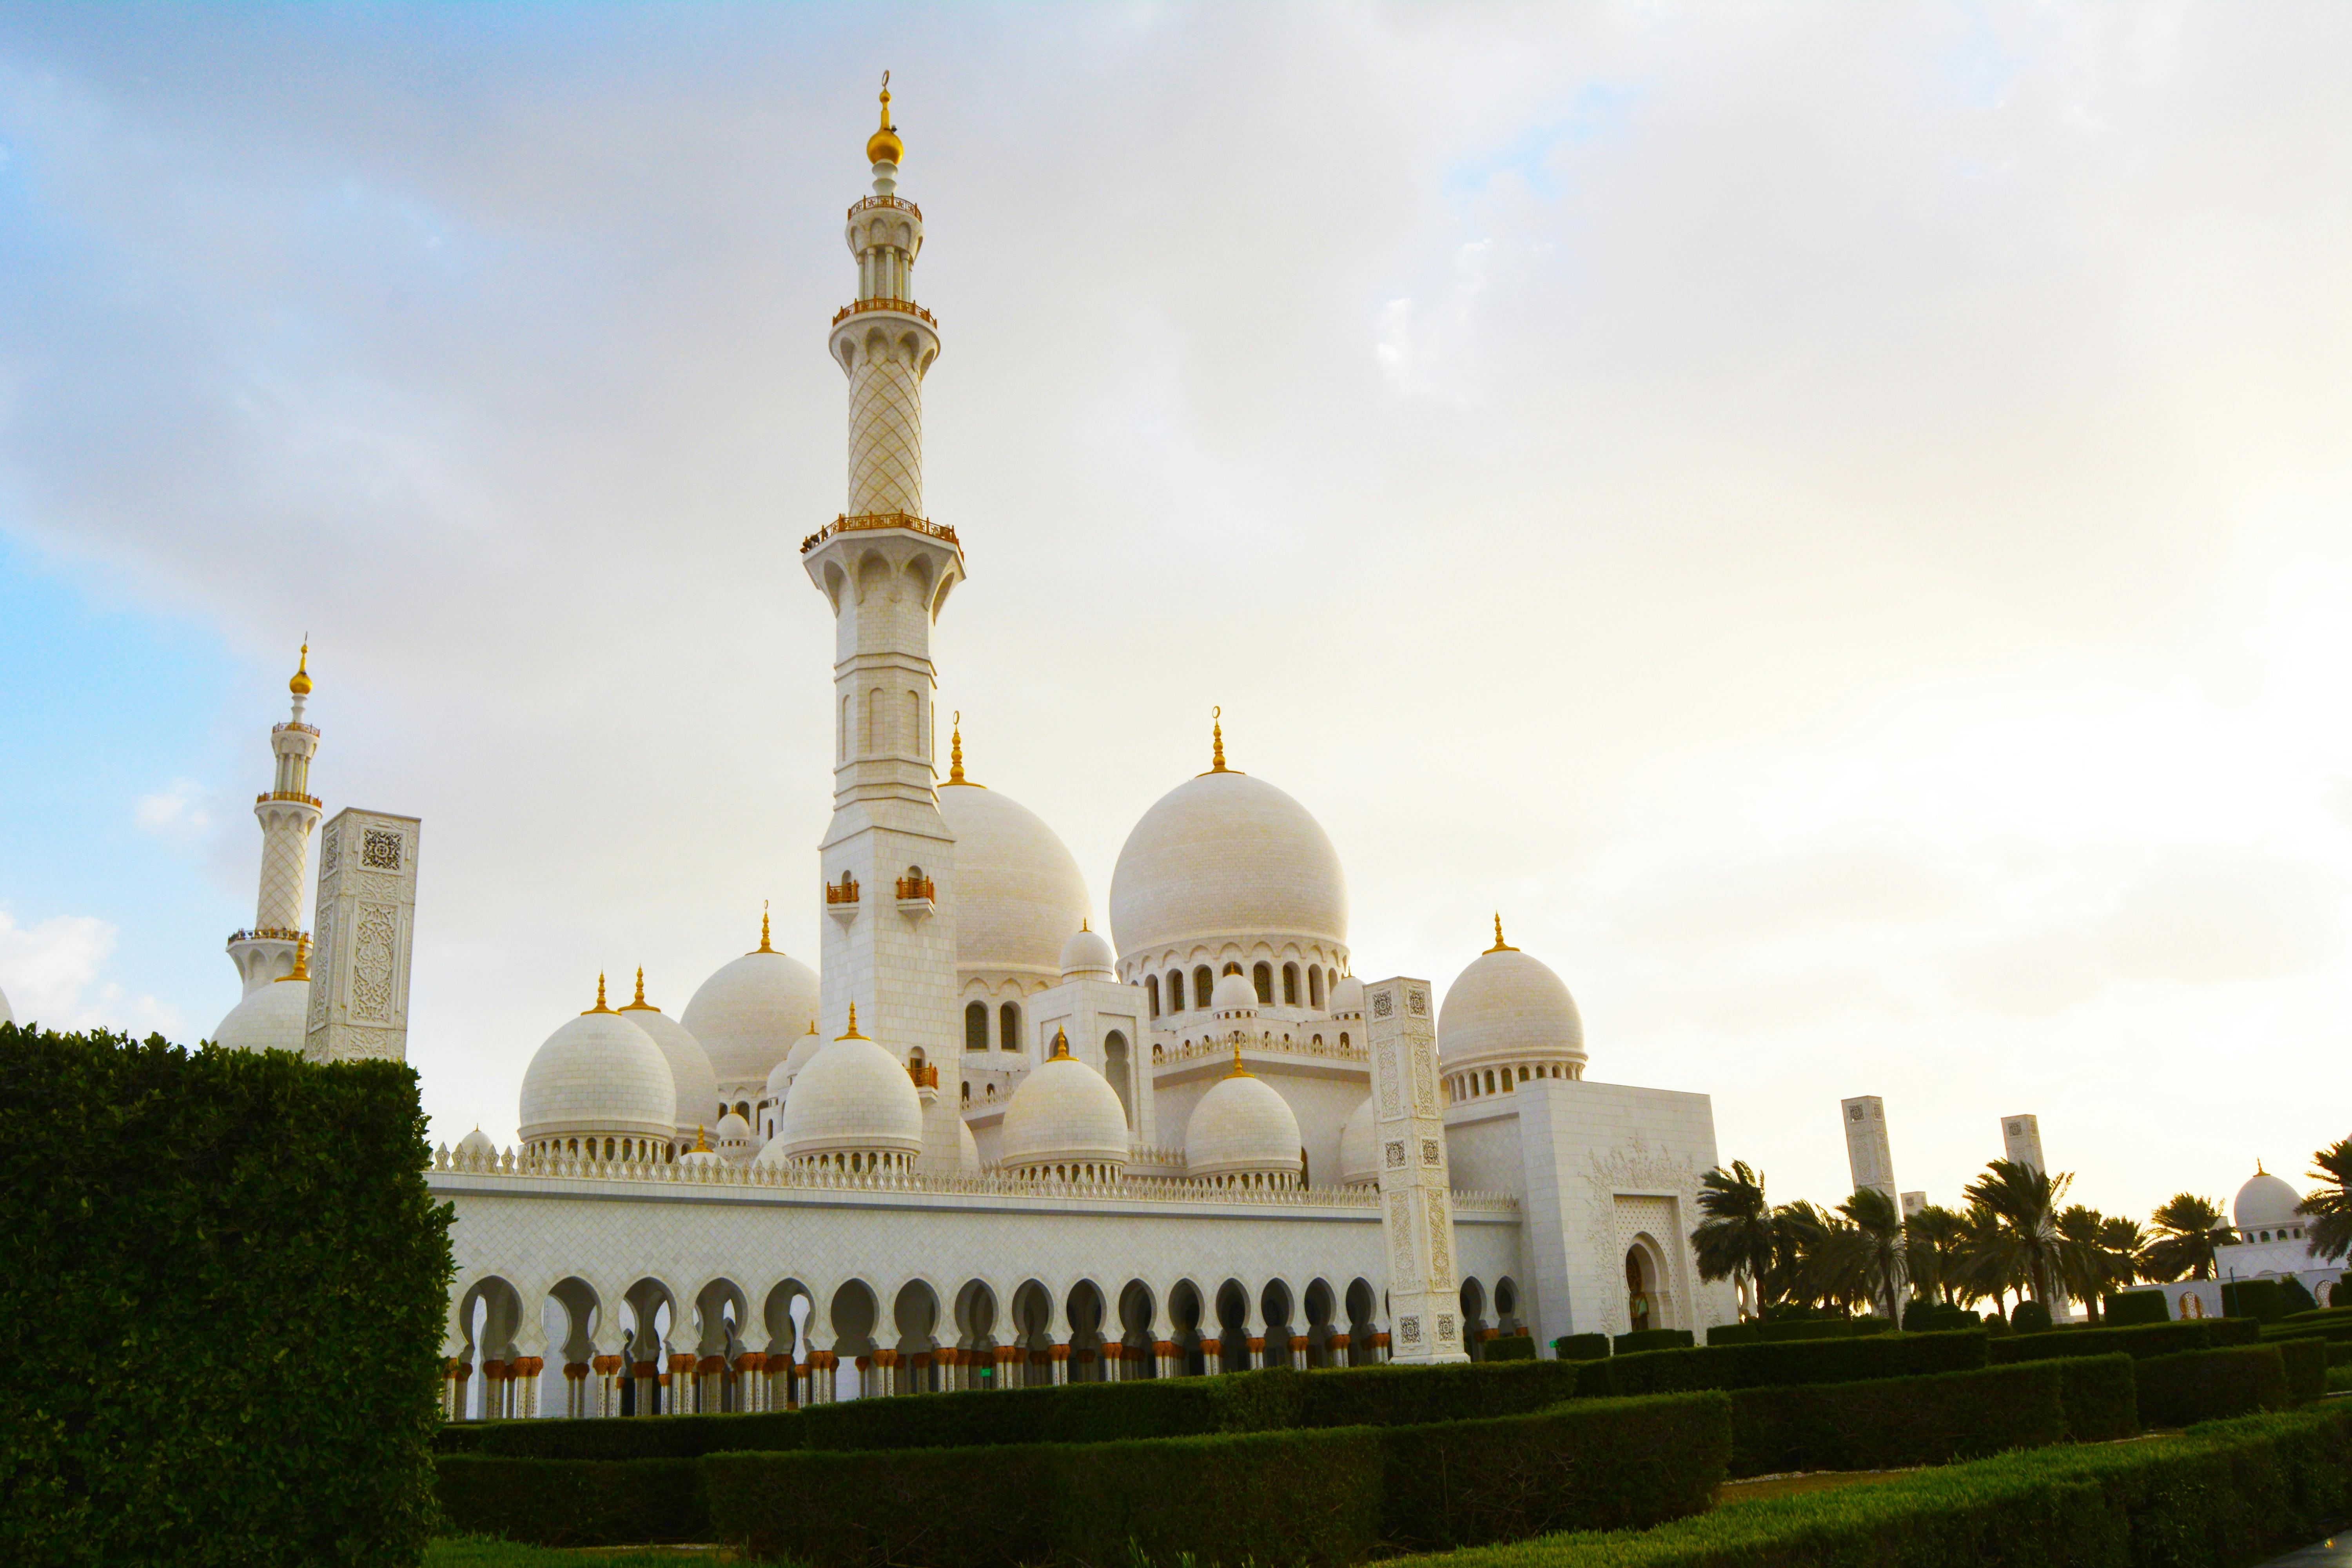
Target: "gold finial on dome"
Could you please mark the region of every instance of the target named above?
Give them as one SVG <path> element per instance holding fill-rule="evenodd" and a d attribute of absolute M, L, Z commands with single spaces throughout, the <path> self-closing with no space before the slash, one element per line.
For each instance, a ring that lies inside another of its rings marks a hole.
<path fill-rule="evenodd" d="M 691 1152 L 710 1152 L 704 1126 L 698 1122 L 697 1142 Z"/>
<path fill-rule="evenodd" d="M 1231 769 L 1226 764 L 1222 735 L 1221 707 L 1213 707 L 1213 764 L 1208 773 L 1241 773 L 1239 769 Z"/>
<path fill-rule="evenodd" d="M 843 1039 L 866 1039 L 858 1031 L 857 1026 L 856 1005 L 854 1001 L 849 1005 L 847 1028 L 844 1036 L 836 1037 Z"/>
<path fill-rule="evenodd" d="M 596 1000 L 594 1007 L 584 1011 L 583 1016 L 602 1013 L 608 1013 L 612 1011 L 606 1004 L 605 975 L 601 971 L 598 977 Z"/>
<path fill-rule="evenodd" d="M 956 710 L 951 721 L 951 764 L 947 784 L 981 788 L 984 788 L 966 777 L 963 768 L 960 730 L 961 712 Z"/>
<path fill-rule="evenodd" d="M 1508 944 L 1504 938 L 1499 914 L 1497 911 L 1494 916 L 1495 945 L 1486 952 L 1489 952 L 1518 951 Z"/>
<path fill-rule="evenodd" d="M 1066 1031 L 1058 1025 L 1053 1047 L 1053 1050 L 1047 1060 L 1056 1060 L 1072 1059 L 1067 1042 Z"/>
<path fill-rule="evenodd" d="M 774 952 L 771 943 L 769 901 L 763 900 L 761 942 L 759 947 L 753 951 L 757 952 Z"/>
<path fill-rule="evenodd" d="M 643 968 L 640 964 L 635 971 L 635 1000 L 624 1006 L 617 1011 L 645 1010 L 659 1011 L 646 1000 Z"/>
<path fill-rule="evenodd" d="M 1238 1031 L 1233 1036 L 1234 1065 L 1227 1078 L 1246 1078 L 1255 1076 L 1247 1071 L 1243 1061 L 1244 1037 Z"/>
<path fill-rule="evenodd" d="M 299 697 L 306 697 L 312 691 L 312 681 L 307 674 L 307 632 L 300 649 L 297 673 L 289 681 L 289 693 Z"/>
<path fill-rule="evenodd" d="M 886 70 L 883 74 L 879 100 L 879 128 L 866 145 L 869 163 L 896 164 L 903 160 L 903 145 L 891 122 L 889 108 L 891 97 L 888 88 L 889 72 Z"/>
<path fill-rule="evenodd" d="M 310 939 L 305 934 L 298 937 L 297 954 L 293 968 L 287 975 L 278 977 L 279 984 L 289 981 L 299 981 L 308 982 L 310 978 L 307 970 L 307 955 Z"/>

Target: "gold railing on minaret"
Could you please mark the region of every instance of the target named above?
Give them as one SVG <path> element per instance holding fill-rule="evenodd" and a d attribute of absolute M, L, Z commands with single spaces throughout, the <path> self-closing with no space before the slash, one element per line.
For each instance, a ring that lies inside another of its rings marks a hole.
<path fill-rule="evenodd" d="M 801 553 L 806 554 L 827 540 L 840 533 L 865 530 L 904 529 L 945 542 L 960 550 L 960 542 L 952 527 L 934 523 L 912 514 L 896 511 L 856 515 L 838 515 L 835 521 L 816 532 L 805 537 L 800 547 Z"/>

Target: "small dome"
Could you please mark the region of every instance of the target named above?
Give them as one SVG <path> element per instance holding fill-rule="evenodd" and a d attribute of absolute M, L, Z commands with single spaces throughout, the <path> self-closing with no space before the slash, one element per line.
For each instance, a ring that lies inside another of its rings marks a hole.
<path fill-rule="evenodd" d="M 708 1148 L 698 1148 L 690 1150 L 678 1157 L 677 1163 L 682 1165 L 692 1166 L 718 1165 L 725 1163 L 721 1155 L 715 1151 Z"/>
<path fill-rule="evenodd" d="M 2241 1233 L 2297 1225 L 2302 1219 L 2294 1213 L 2302 1199 L 2291 1185 L 2278 1176 L 2259 1170 L 2240 1188 L 2232 1203 L 2232 1219 Z"/>
<path fill-rule="evenodd" d="M 741 1116 L 730 1110 L 720 1117 L 712 1130 L 712 1136 L 723 1140 L 748 1142 L 750 1131 L 749 1122 Z"/>
<path fill-rule="evenodd" d="M 291 978 L 258 985 L 234 1006 L 216 1027 L 213 1041 L 223 1048 L 243 1051 L 303 1051 L 305 1045 L 310 982 Z"/>
<path fill-rule="evenodd" d="M 1152 806 L 1131 831 L 1115 866 L 1109 902 L 1112 930 L 1119 952 L 1130 954 L 1198 939 L 1231 936 L 1290 937 L 1330 946 L 1344 945 L 1347 928 L 1346 883 L 1336 851 L 1322 828 L 1300 803 L 1269 784 L 1237 772 L 1213 771 L 1179 785 Z"/>
<path fill-rule="evenodd" d="M 1254 1013 L 1260 1005 L 1254 984 L 1246 974 L 1234 973 L 1223 975 L 1216 981 L 1212 998 L 1212 1011 L 1220 1014 Z"/>
<path fill-rule="evenodd" d="M 981 1173 L 982 1163 L 976 1141 L 969 1126 L 959 1116 L 958 1120 L 960 1168 L 962 1174 L 975 1175 Z"/>
<path fill-rule="evenodd" d="M 788 1162 L 782 1132 L 767 1141 L 754 1157 L 753 1163 L 761 1165 L 782 1165 Z"/>
<path fill-rule="evenodd" d="M 1082 927 L 1063 946 L 1060 960 L 1061 975 L 1065 979 L 1115 979 L 1115 956 L 1108 942 L 1100 934 Z"/>
<path fill-rule="evenodd" d="M 869 1168 L 863 1157 L 876 1155 L 910 1158 L 920 1152 L 922 1134 L 921 1103 L 907 1068 L 886 1047 L 856 1033 L 854 1015 L 850 1032 L 832 1041 L 816 1054 L 792 1086 L 779 1132 L 787 1157 L 793 1160 L 857 1156 L 859 1168 Z"/>
<path fill-rule="evenodd" d="M 1236 1073 L 1219 1081 L 1195 1106 L 1185 1131 L 1187 1173 L 1198 1179 L 1245 1174 L 1280 1175 L 1295 1182 L 1303 1168 L 1299 1131 L 1296 1117 L 1284 1099 L 1263 1080 L 1246 1073 Z"/>
<path fill-rule="evenodd" d="M 720 1091 L 730 1095 L 761 1083 L 818 1014 L 818 976 L 805 965 L 772 948 L 764 917 L 761 947 L 725 965 L 708 978 L 684 1008 L 679 1022 L 706 1051 Z"/>
<path fill-rule="evenodd" d="M 1363 983 L 1357 977 L 1348 975 L 1341 978 L 1331 990 L 1330 1011 L 1335 1016 L 1360 1016 L 1363 1010 L 1364 1001 Z"/>
<path fill-rule="evenodd" d="M 1124 1108 L 1112 1086 L 1090 1066 L 1066 1054 L 1066 1040 L 1057 1033 L 1055 1054 L 1024 1078 L 1005 1110 L 1000 1140 L 1000 1163 L 1008 1170 L 1033 1171 L 1041 1166 L 1076 1164 L 1109 1165 L 1123 1169 L 1130 1151 Z"/>
<path fill-rule="evenodd" d="M 622 1014 L 598 1009 L 568 1020 L 543 1042 L 526 1070 L 520 1100 L 520 1136 L 526 1142 L 576 1133 L 646 1137 L 667 1143 L 675 1135 L 677 1118 L 675 1091 L 668 1061 L 650 1036 Z"/>
<path fill-rule="evenodd" d="M 678 1136 L 690 1139 L 690 1128 L 703 1121 L 719 1105 L 718 1081 L 707 1051 L 687 1028 L 644 1001 L 641 975 L 635 1001 L 616 1011 L 648 1035 L 662 1052 L 671 1072 L 678 1121 Z"/>
<path fill-rule="evenodd" d="M 1568 988 L 1548 966 L 1517 949 L 1499 947 L 1479 955 L 1452 984 L 1442 1005 L 1437 1034 L 1442 1062 L 1450 1068 L 1495 1058 L 1517 1060 L 1568 1059 L 1580 1065 L 1586 1060 L 1580 1017 Z"/>
<path fill-rule="evenodd" d="M 1374 1127 L 1374 1103 L 1369 1095 L 1344 1124 L 1339 1143 L 1340 1184 L 1350 1186 L 1377 1184 L 1380 1173 L 1378 1143 Z"/>
<path fill-rule="evenodd" d="M 937 791 L 940 811 L 955 840 L 953 855 L 957 966 L 965 974 L 1020 973 L 1050 980 L 1061 974 L 1060 958 L 1067 934 L 1090 918 L 1090 900 L 1082 874 L 1068 848 L 1042 819 L 1000 791 L 964 783 L 950 783 Z"/>
<path fill-rule="evenodd" d="M 455 1152 L 460 1155 L 469 1155 L 477 1158 L 496 1157 L 499 1152 L 493 1142 L 478 1127 L 458 1142 Z"/>

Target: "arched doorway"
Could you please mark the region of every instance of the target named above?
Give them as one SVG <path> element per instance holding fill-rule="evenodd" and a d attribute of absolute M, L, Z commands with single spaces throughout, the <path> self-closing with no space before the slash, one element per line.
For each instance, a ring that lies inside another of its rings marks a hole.
<path fill-rule="evenodd" d="M 1626 1303 L 1631 1331 L 1636 1332 L 1672 1326 L 1662 1258 L 1645 1237 L 1637 1238 L 1626 1252 L 1624 1262 Z"/>

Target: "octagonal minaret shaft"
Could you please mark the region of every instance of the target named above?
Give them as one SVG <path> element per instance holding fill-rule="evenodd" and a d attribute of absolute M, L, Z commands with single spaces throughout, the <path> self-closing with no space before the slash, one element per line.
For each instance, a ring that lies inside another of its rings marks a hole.
<path fill-rule="evenodd" d="M 271 790 L 258 796 L 254 810 L 264 835 L 254 926 L 231 936 L 226 947 L 248 993 L 293 972 L 305 930 L 302 908 L 309 837 L 320 818 L 321 803 L 308 793 L 308 770 L 319 746 L 319 731 L 302 721 L 312 682 L 307 675 L 307 641 L 290 682 L 291 717 L 273 728 L 271 741 L 276 768 Z"/>
<path fill-rule="evenodd" d="M 847 244 L 857 263 L 858 298 L 835 316 L 828 348 L 848 378 L 848 510 L 803 544 L 804 566 L 836 614 L 835 813 L 821 847 L 826 914 L 820 975 L 824 1029 L 839 1030 L 856 1002 L 872 1037 L 906 1058 L 919 1047 L 930 1062 L 953 1061 L 961 1043 L 957 1016 L 951 837 L 936 805 L 934 677 L 929 641 L 932 625 L 963 566 L 954 532 L 921 516 L 920 383 L 940 351 L 935 322 L 909 299 L 912 264 L 922 245 L 921 212 L 894 194 L 903 146 L 890 122 L 886 77 L 881 126 L 866 143 L 874 190 L 847 211 Z"/>

